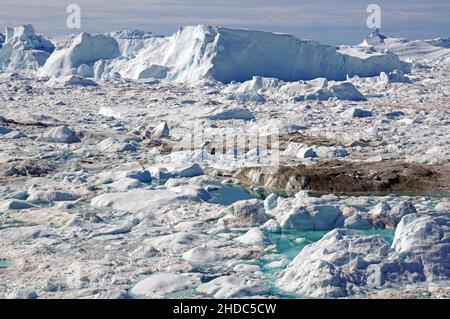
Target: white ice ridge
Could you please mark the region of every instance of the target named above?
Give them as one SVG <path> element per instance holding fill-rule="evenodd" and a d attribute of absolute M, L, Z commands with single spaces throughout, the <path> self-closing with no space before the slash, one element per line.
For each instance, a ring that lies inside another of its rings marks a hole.
<path fill-rule="evenodd" d="M 410 65 L 403 62 L 393 53 L 367 52 L 356 49 L 342 52 L 333 46 L 323 45 L 314 41 L 298 39 L 292 35 L 200 25 L 194 26 L 180 27 L 176 33 L 167 37 L 160 37 L 134 32 L 113 33 L 106 36 L 91 36 L 84 34 L 76 38 L 72 46 L 57 51 L 51 56 L 40 73 L 47 76 L 74 74 L 78 71 L 87 74 L 94 73 L 96 78 L 113 78 L 118 76 L 129 79 L 162 78 L 178 82 L 188 82 L 211 79 L 226 83 L 233 81 L 243 82 L 257 76 L 277 78 L 286 81 L 308 80 L 321 77 L 331 80 L 344 80 L 349 76 L 376 76 L 383 72 L 390 72 L 394 70 L 410 72 Z"/>

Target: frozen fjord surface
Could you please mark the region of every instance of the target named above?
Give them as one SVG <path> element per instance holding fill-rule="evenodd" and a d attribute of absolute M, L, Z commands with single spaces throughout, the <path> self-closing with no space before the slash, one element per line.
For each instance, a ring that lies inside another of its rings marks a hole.
<path fill-rule="evenodd" d="M 445 277 L 426 276 L 428 269 L 445 270 L 438 248 L 445 251 L 446 243 L 437 238 L 447 232 L 446 224 L 433 220 L 448 216 L 450 205 L 448 198 L 417 196 L 354 197 L 325 195 L 317 199 L 302 192 L 288 199 L 272 196 L 264 203 L 255 199 L 226 207 L 214 195 L 231 193 L 227 203 L 246 198 L 229 177 L 240 165 L 214 161 L 212 156 L 203 161 L 199 155 L 171 149 L 171 145 L 188 132 L 192 124 L 208 130 L 223 132 L 231 127 L 243 132 L 250 127 L 279 125 L 288 142 L 282 160 L 290 165 L 332 165 L 336 158 L 356 162 L 405 161 L 417 164 L 446 166 L 449 162 L 448 65 L 440 61 L 430 63 L 415 63 L 407 84 L 387 74 L 370 78 L 354 77 L 344 82 L 320 79 L 287 83 L 273 78 L 255 77 L 244 83 L 226 85 L 212 81 L 204 85 L 177 84 L 156 79 L 134 82 L 116 78 L 89 88 L 74 82 L 56 87 L 37 80 L 34 71 L 6 72 L 0 75 L 2 111 L 0 136 L 1 212 L 0 236 L 5 245 L 0 258 L 7 267 L 0 270 L 0 293 L 4 298 L 33 297 L 122 298 L 130 295 L 154 297 L 201 297 L 234 298 L 254 296 L 292 296 L 290 291 L 306 296 L 385 296 L 446 297 L 449 293 Z M 305 261 L 311 274 L 306 276 L 293 261 L 305 246 L 319 240 L 334 227 L 342 227 L 356 231 L 332 240 L 313 247 L 315 257 Z M 332 86 L 350 82 L 368 101 L 351 101 L 329 94 Z M 385 259 L 395 254 L 396 247 L 408 256 L 409 273 L 382 271 L 398 267 L 398 260 Z M 410 221 L 397 231 L 395 248 L 391 246 L 396 226 L 404 216 L 415 215 L 414 210 L 433 219 Z M 308 278 L 310 286 L 284 287 L 285 270 L 300 280 L 290 281 L 296 285 Z M 324 251 L 348 245 L 353 247 L 347 259 L 337 254 L 326 255 Z M 327 285 L 326 269 L 339 270 L 338 285 Z M 421 267 L 416 261 L 426 250 L 432 266 Z M 131 56 L 141 49 L 119 44 L 119 51 Z M 422 229 L 433 230 L 430 241 L 421 241 Z M 389 238 L 389 242 L 368 237 L 375 232 Z M 315 283 L 324 285 L 324 290 L 310 289 Z M 375 264 L 382 264 L 381 271 L 372 273 Z M 11 132 L 22 132 L 25 136 L 13 138 Z M 146 41 L 163 41 L 146 35 Z M 162 287 L 163 293 L 155 294 L 155 287 Z M 389 290 L 391 283 L 400 290 Z"/>

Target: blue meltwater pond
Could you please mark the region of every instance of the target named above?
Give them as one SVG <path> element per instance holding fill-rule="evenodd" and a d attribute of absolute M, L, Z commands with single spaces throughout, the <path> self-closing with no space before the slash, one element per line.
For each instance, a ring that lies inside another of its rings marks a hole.
<path fill-rule="evenodd" d="M 320 240 L 323 236 L 330 231 L 290 231 L 279 234 L 274 234 L 270 235 L 271 242 L 277 245 L 279 255 L 280 254 L 285 255 L 288 260 L 291 261 L 297 256 L 304 247 Z M 304 297 L 294 294 L 287 293 L 279 289 L 274 285 L 277 276 L 283 268 L 271 268 L 265 267 L 272 261 L 265 261 L 262 265 L 262 270 L 265 275 L 265 280 L 266 284 L 269 288 L 269 295 L 276 296 L 283 298 L 302 298 Z M 385 239 L 390 244 L 392 244 L 395 232 L 395 229 L 371 229 L 373 230 L 359 231 L 360 233 L 368 236 L 373 235 L 379 235 Z M 299 242 L 298 239 L 302 239 Z"/>
<path fill-rule="evenodd" d="M 5 268 L 7 268 L 9 266 L 9 262 L 6 260 L 1 260 L 0 258 L 0 269 Z"/>
<path fill-rule="evenodd" d="M 278 253 L 286 255 L 289 260 L 291 260 L 296 257 L 301 250 L 307 245 L 315 242 L 321 239 L 321 238 L 330 231 L 289 231 L 278 234 L 274 234 L 270 235 L 271 242 L 278 246 Z M 357 231 L 364 235 L 370 236 L 371 235 L 379 235 L 385 239 L 389 244 L 392 244 L 395 232 L 395 229 L 371 229 L 373 230 Z M 297 242 L 298 239 L 305 239 L 300 242 Z"/>

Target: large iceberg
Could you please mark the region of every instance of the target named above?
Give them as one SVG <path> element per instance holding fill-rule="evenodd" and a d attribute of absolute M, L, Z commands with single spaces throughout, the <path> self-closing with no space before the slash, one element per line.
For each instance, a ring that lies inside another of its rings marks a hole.
<path fill-rule="evenodd" d="M 331 80 L 344 80 L 349 76 L 375 76 L 383 72 L 390 72 L 396 69 L 409 72 L 409 65 L 399 60 L 397 56 L 391 53 L 368 53 L 348 50 L 344 53 L 338 51 L 336 47 L 324 45 L 314 41 L 302 40 L 290 35 L 249 30 L 233 29 L 203 25 L 182 27 L 172 36 L 160 39 L 144 49 L 134 58 L 127 61 L 120 61 L 113 66 L 111 71 L 120 73 L 123 77 L 135 79 L 153 76 L 149 70 L 167 68 L 167 78 L 177 81 L 184 81 L 199 80 L 209 77 L 224 83 L 235 81 L 241 82 L 249 80 L 254 76 L 259 76 L 276 78 L 286 81 L 308 80 L 321 77 Z"/>
<path fill-rule="evenodd" d="M 346 80 L 348 76 L 376 76 L 383 72 L 392 72 L 393 70 L 410 71 L 410 65 L 403 62 L 393 53 L 367 52 L 357 48 L 345 48 L 341 50 L 333 46 L 323 45 L 314 41 L 302 40 L 290 35 L 248 30 L 199 25 L 179 28 L 178 32 L 168 37 L 158 37 L 151 34 L 134 31 L 114 33 L 109 36 L 100 36 L 92 37 L 85 33 L 78 37 L 70 48 L 55 52 L 42 69 L 43 75 L 57 75 L 69 73 L 83 64 L 94 64 L 95 76 L 100 78 L 120 76 L 129 79 L 162 78 L 178 82 L 188 82 L 212 79 L 225 83 L 233 81 L 244 82 L 256 76 L 275 78 L 286 81 L 310 80 L 321 77 L 330 80 Z M 75 50 L 79 45 L 86 49 Z"/>
<path fill-rule="evenodd" d="M 8 70 L 8 71 L 24 69 L 31 69 L 36 70 L 45 63 L 47 59 L 54 50 L 54 46 L 52 42 L 36 34 L 34 27 L 31 25 L 25 25 L 14 28 L 6 27 L 6 36 L 0 36 L 0 70 Z"/>
<path fill-rule="evenodd" d="M 83 32 L 74 39 L 71 45 L 55 51 L 40 70 L 40 75 L 47 76 L 57 76 L 77 74 L 83 76 L 90 70 L 93 76 L 93 66 L 95 62 L 104 59 L 113 59 L 119 57 L 120 53 L 116 39 L 103 35 L 97 35 L 93 36 L 88 33 Z"/>

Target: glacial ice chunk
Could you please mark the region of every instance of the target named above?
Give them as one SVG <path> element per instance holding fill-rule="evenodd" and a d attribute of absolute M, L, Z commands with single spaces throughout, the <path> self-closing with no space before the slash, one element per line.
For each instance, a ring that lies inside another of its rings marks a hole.
<path fill-rule="evenodd" d="M 39 140 L 44 141 L 46 141 L 54 143 L 61 143 L 68 144 L 77 143 L 81 142 L 80 138 L 77 136 L 75 132 L 71 130 L 68 126 L 64 125 L 61 126 L 52 128 L 51 128 L 40 137 L 39 136 Z"/>
<path fill-rule="evenodd" d="M 201 284 L 201 275 L 189 273 L 183 274 L 161 273 L 155 273 L 139 282 L 133 286 L 130 292 L 134 295 L 144 297 L 157 299 L 161 299 L 167 296 L 168 294 L 195 288 Z"/>

